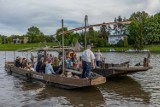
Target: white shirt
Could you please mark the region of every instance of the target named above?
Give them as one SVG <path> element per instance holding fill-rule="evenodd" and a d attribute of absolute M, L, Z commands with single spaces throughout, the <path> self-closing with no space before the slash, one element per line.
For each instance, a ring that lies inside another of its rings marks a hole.
<path fill-rule="evenodd" d="M 93 53 L 90 49 L 85 49 L 87 50 L 83 51 L 82 56 L 82 60 L 87 62 L 91 62 L 92 59 L 95 59 L 95 57 Z"/>
<path fill-rule="evenodd" d="M 102 56 L 101 52 L 97 52 L 95 53 L 96 61 L 100 61 Z"/>

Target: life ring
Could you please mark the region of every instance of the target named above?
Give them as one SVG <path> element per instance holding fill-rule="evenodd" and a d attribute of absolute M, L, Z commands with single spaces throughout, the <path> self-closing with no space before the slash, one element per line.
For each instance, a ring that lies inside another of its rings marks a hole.
<path fill-rule="evenodd" d="M 72 58 L 72 56 L 74 52 L 73 51 L 69 51 L 67 55 L 68 58 Z"/>

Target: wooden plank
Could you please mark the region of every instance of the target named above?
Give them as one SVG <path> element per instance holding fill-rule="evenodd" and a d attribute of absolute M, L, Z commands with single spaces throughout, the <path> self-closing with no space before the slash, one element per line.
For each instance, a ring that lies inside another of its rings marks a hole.
<path fill-rule="evenodd" d="M 64 69 L 67 71 L 80 75 L 83 73 L 80 71 L 75 70 L 71 69 Z"/>

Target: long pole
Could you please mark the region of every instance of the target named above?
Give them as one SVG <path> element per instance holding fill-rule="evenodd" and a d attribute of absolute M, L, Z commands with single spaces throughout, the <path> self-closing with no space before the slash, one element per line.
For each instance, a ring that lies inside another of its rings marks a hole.
<path fill-rule="evenodd" d="M 62 74 L 64 74 L 64 33 L 62 35 L 62 55 L 63 53 L 62 59 L 63 57 L 62 65 L 63 69 L 62 67 Z M 63 18 L 62 21 L 62 32 L 64 32 L 64 25 Z"/>
<path fill-rule="evenodd" d="M 86 26 L 88 17 L 89 16 L 85 15 L 85 32 L 84 30 L 85 42 L 84 40 L 85 44 L 85 50 L 86 48 Z"/>
<path fill-rule="evenodd" d="M 15 50 L 14 52 L 14 62 L 15 60 Z"/>
<path fill-rule="evenodd" d="M 27 60 L 28 58 L 28 50 L 27 52 Z"/>
<path fill-rule="evenodd" d="M 6 50 L 5 52 L 5 63 L 6 61 Z"/>

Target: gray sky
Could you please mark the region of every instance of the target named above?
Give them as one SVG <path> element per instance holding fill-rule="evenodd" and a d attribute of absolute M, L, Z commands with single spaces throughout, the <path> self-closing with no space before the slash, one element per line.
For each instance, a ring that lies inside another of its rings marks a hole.
<path fill-rule="evenodd" d="M 115 17 L 118 17 L 119 15 L 123 17 L 129 18 L 130 15 L 134 12 L 141 11 L 145 11 L 151 15 L 160 12 L 160 0 L 0 0 L 0 34 L 9 36 L 13 34 L 20 34 L 18 35 L 26 34 L 28 28 L 32 26 L 37 26 L 44 34 L 49 35 L 55 34 L 56 30 L 61 27 L 61 20 L 63 17 L 64 21 L 64 25 L 70 29 L 77 27 L 80 27 L 84 23 L 84 19 L 85 15 L 88 15 L 89 23 L 91 25 L 100 23 L 113 21 Z"/>

